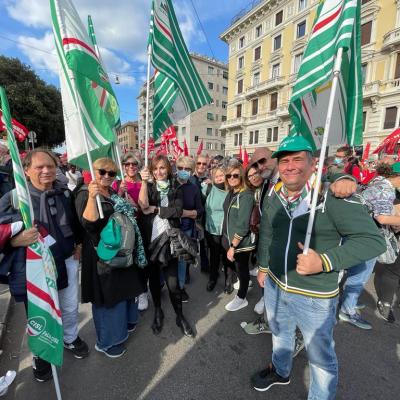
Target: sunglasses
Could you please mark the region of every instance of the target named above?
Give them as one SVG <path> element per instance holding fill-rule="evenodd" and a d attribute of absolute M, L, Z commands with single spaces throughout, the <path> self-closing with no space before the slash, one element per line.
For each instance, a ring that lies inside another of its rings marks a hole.
<path fill-rule="evenodd" d="M 136 162 L 126 162 L 128 163 L 124 163 L 125 168 L 126 167 L 128 167 L 132 166 L 130 167 L 138 166 L 138 163 Z"/>
<path fill-rule="evenodd" d="M 248 179 L 250 179 L 254 178 L 261 175 L 260 174 L 259 172 L 255 172 L 254 174 L 248 175 Z"/>
<path fill-rule="evenodd" d="M 117 173 L 114 171 L 108 171 L 104 169 L 98 169 L 99 175 L 101 176 L 105 176 L 106 174 L 110 177 L 112 178 L 116 176 Z"/>
<path fill-rule="evenodd" d="M 199 166 L 202 165 L 203 166 L 207 166 L 207 163 L 197 162 L 198 167 Z"/>
<path fill-rule="evenodd" d="M 187 168 L 185 167 L 179 166 L 178 165 L 177 170 L 181 171 L 184 170 L 188 172 L 191 172 L 192 170 L 192 169 L 188 167 Z"/>
<path fill-rule="evenodd" d="M 263 158 L 257 161 L 258 166 L 259 165 L 264 165 L 267 161 L 267 159 L 265 158 Z"/>
<path fill-rule="evenodd" d="M 227 179 L 231 179 L 231 178 L 235 179 L 239 179 L 240 178 L 240 174 L 227 174 L 225 175 Z"/>

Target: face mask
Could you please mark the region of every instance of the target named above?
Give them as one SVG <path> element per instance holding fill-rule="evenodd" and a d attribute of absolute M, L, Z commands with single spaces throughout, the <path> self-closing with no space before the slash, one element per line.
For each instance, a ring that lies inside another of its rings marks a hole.
<path fill-rule="evenodd" d="M 179 180 L 184 181 L 190 180 L 189 179 L 191 175 L 191 173 L 190 171 L 182 170 L 178 170 L 177 172 L 177 176 Z"/>
<path fill-rule="evenodd" d="M 340 165 L 344 163 L 344 160 L 341 158 L 335 157 L 334 162 L 335 165 Z"/>
<path fill-rule="evenodd" d="M 223 181 L 222 183 L 214 184 L 214 186 L 221 190 L 225 190 L 225 184 Z"/>

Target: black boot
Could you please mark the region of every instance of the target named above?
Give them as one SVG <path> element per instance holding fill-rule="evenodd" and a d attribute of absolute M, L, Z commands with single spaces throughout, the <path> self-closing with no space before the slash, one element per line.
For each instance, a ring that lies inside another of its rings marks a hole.
<path fill-rule="evenodd" d="M 154 318 L 152 326 L 153 333 L 156 335 L 160 334 L 162 330 L 163 326 L 164 318 L 164 314 L 161 308 L 162 307 L 156 307 L 155 310 Z"/>
<path fill-rule="evenodd" d="M 182 310 L 182 304 L 181 293 L 173 294 L 171 292 L 170 297 L 172 304 L 177 316 L 176 319 L 176 323 L 178 327 L 180 327 L 183 334 L 188 337 L 195 337 L 195 335 L 190 325 L 183 315 Z"/>

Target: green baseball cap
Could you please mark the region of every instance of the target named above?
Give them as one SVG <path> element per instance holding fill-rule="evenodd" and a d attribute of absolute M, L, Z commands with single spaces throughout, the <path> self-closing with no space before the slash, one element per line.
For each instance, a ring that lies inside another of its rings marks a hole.
<path fill-rule="evenodd" d="M 121 236 L 121 226 L 112 218 L 110 218 L 107 224 L 103 229 L 100 235 L 100 240 L 97 249 L 97 253 L 100 259 L 107 261 L 111 260 L 118 252 L 121 246 L 122 239 Z"/>
<path fill-rule="evenodd" d="M 288 152 L 310 151 L 312 154 L 314 150 L 313 148 L 307 139 L 300 135 L 294 136 L 288 136 L 282 140 L 277 150 L 272 154 L 272 158 L 277 158 L 281 153 Z"/>
<path fill-rule="evenodd" d="M 400 162 L 394 162 L 396 163 L 392 164 L 392 171 L 397 174 L 400 174 Z"/>

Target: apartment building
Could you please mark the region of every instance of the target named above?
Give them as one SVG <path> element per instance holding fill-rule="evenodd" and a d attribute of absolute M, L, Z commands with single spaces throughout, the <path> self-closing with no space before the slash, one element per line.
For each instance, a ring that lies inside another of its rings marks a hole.
<path fill-rule="evenodd" d="M 203 152 L 212 156 L 218 154 L 224 154 L 225 150 L 225 138 L 220 129 L 222 124 L 227 118 L 228 73 L 228 66 L 220 61 L 200 54 L 191 53 L 191 57 L 198 72 L 213 100 L 211 104 L 205 106 L 189 115 L 185 118 L 177 122 L 175 126 L 180 144 L 182 145 L 185 138 L 189 150 L 189 154 L 195 155 L 198 148 L 203 140 Z M 138 97 L 139 128 L 141 143 L 144 139 L 145 129 L 146 97 L 146 82 L 142 87 Z M 149 117 L 150 125 L 149 130 L 151 136 L 152 133 L 152 101 L 150 101 L 150 108 Z M 150 99 L 152 99 L 153 93 L 153 89 L 150 84 Z"/>
<path fill-rule="evenodd" d="M 124 152 L 138 149 L 138 121 L 128 121 L 119 128 L 117 132 L 117 140 L 121 150 Z"/>
<path fill-rule="evenodd" d="M 227 120 L 220 128 L 226 135 L 226 154 L 238 154 L 240 146 L 245 147 L 250 154 L 259 146 L 268 146 L 275 149 L 280 141 L 288 134 L 291 122 L 288 111 L 288 105 L 295 80 L 304 53 L 319 1 L 313 0 L 261 0 L 253 2 L 252 8 L 243 11 L 233 19 L 230 27 L 221 34 L 220 38 L 229 45 L 229 63 L 228 110 Z M 398 113 L 400 77 L 400 62 L 398 54 L 400 50 L 400 0 L 362 0 L 361 11 L 362 60 L 363 82 L 363 118 L 364 142 L 370 142 L 373 148 L 399 124 L 400 113 Z"/>

